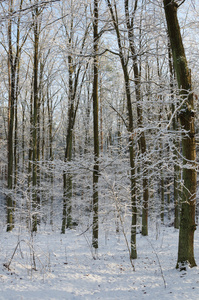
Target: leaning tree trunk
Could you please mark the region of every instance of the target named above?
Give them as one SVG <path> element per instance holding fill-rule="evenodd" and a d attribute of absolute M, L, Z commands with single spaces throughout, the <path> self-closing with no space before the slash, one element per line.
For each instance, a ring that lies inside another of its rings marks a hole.
<path fill-rule="evenodd" d="M 194 123 L 194 107 L 193 94 L 191 84 L 191 75 L 188 66 L 182 40 L 177 14 L 177 10 L 178 6 L 176 2 L 169 0 L 164 0 L 164 7 L 172 52 L 173 56 L 174 66 L 176 73 L 182 103 L 181 104 L 181 108 L 179 114 L 181 125 L 184 131 L 182 138 L 183 170 L 183 181 L 184 183 L 182 197 L 182 208 L 180 222 L 178 253 L 177 268 L 186 269 L 187 264 L 191 267 L 196 266 L 194 255 L 194 232 L 196 228 L 195 219 L 196 188 L 196 170 L 195 166 L 196 152 L 195 134 Z"/>

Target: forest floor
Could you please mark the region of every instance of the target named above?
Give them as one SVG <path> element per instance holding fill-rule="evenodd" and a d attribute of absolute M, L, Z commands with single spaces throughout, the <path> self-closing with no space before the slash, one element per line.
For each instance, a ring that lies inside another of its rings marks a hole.
<path fill-rule="evenodd" d="M 133 261 L 136 270 L 133 271 L 124 237 L 121 232 L 119 236 L 112 231 L 100 231 L 98 257 L 94 260 L 90 242 L 91 233 L 80 227 L 71 230 L 67 230 L 65 235 L 61 235 L 60 232 L 46 227 L 39 228 L 37 235 L 32 238 L 27 232 L 15 228 L 12 233 L 1 232 L 0 254 L 0 299 L 30 299 L 126 299 L 146 299 L 150 300 L 159 299 L 188 299 L 192 300 L 199 299 L 199 266 L 182 272 L 175 269 L 177 258 L 178 231 L 171 227 L 160 226 L 151 230 L 148 237 L 143 237 L 138 233 L 137 238 L 137 245 L 138 259 Z M 195 239 L 195 254 L 196 260 L 199 265 L 199 240 L 198 233 L 196 230 Z"/>

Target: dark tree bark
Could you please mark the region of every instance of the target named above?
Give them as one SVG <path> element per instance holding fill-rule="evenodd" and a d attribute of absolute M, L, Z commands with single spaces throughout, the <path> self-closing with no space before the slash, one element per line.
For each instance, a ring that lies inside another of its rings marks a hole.
<path fill-rule="evenodd" d="M 98 32 L 98 0 L 94 0 L 94 10 L 93 33 L 93 48 L 94 52 L 93 81 L 93 121 L 94 143 L 94 156 L 93 179 L 93 221 L 92 244 L 95 249 L 99 248 L 98 247 L 98 189 L 99 167 L 99 136 L 98 113 L 98 70 L 99 66 L 98 57 L 98 43 L 99 39 Z"/>
<path fill-rule="evenodd" d="M 32 190 L 33 188 L 32 197 L 32 207 L 33 211 L 32 220 L 32 231 L 35 232 L 37 231 L 37 210 L 38 206 L 37 195 L 37 165 L 38 153 L 37 155 L 38 150 L 37 146 L 38 146 L 37 142 L 38 122 L 38 59 L 39 35 L 38 22 L 38 18 L 37 18 L 39 13 L 38 8 L 35 8 L 34 15 L 33 13 L 34 23 L 34 56 L 33 77 L 33 125 L 32 132 L 33 142 L 32 147 L 33 145 L 32 157 L 33 163 L 32 168 L 33 166 L 32 173 Z"/>
<path fill-rule="evenodd" d="M 180 173 L 180 167 L 176 164 L 174 164 L 174 228 L 179 229 L 179 209 L 180 205 L 179 200 L 179 191 L 180 187 L 178 181 L 179 181 Z M 172 114 L 174 114 L 176 107 L 175 108 L 174 97 L 174 85 L 173 87 L 174 79 L 174 74 L 172 56 L 172 51 L 170 45 L 170 43 L 168 43 L 168 54 L 169 62 L 170 82 L 171 103 L 172 102 L 171 108 Z M 176 132 L 178 128 L 177 117 L 178 116 L 174 116 L 172 122 L 172 129 Z M 178 152 L 179 151 L 175 150 L 179 148 L 178 141 L 177 143 L 176 138 L 174 138 L 174 141 L 173 141 L 176 148 L 174 151 L 174 155 L 176 158 L 177 160 L 178 156 Z"/>
<path fill-rule="evenodd" d="M 13 20 L 9 19 L 8 24 L 8 66 L 9 88 L 8 123 L 8 190 L 13 190 L 13 174 L 14 176 L 14 184 L 16 187 L 17 175 L 17 150 L 16 152 L 17 146 L 17 100 L 18 94 L 19 72 L 19 63 L 21 48 L 27 37 L 27 35 L 24 39 L 24 41 L 21 46 L 19 46 L 20 36 L 20 16 L 19 14 L 17 21 L 16 49 L 13 52 L 12 29 L 12 24 Z M 13 225 L 14 201 L 10 192 L 7 198 L 7 232 L 13 229 L 14 223 Z M 10 0 L 9 5 L 9 13 L 12 14 L 13 8 L 13 0 Z M 23 0 L 21 0 L 20 5 L 20 10 L 22 7 Z M 15 163 L 14 174 L 13 173 L 13 162 Z M 15 133 L 14 130 L 14 124 L 15 126 Z"/>
<path fill-rule="evenodd" d="M 180 222 L 178 253 L 177 268 L 186 269 L 187 264 L 191 267 L 196 266 L 194 255 L 194 232 L 196 228 L 195 219 L 196 188 L 196 170 L 195 166 L 196 152 L 195 134 L 194 123 L 194 107 L 193 94 L 191 84 L 191 74 L 187 62 L 182 40 L 177 14 L 178 5 L 177 2 L 169 0 L 164 0 L 164 7 L 170 41 L 173 57 L 174 66 L 176 73 L 182 103 L 181 104 L 181 108 L 179 114 L 181 125 L 185 132 L 182 137 L 183 171 L 183 179 L 184 183 L 182 197 L 182 208 Z"/>
<path fill-rule="evenodd" d="M 70 54 L 68 57 L 69 80 L 68 86 L 69 90 L 68 95 L 69 95 L 68 100 L 68 123 L 66 140 L 65 161 L 66 162 L 70 162 L 72 158 L 72 144 L 73 132 L 72 132 L 74 125 L 74 104 L 75 96 L 73 90 L 73 66 L 72 57 Z M 61 233 L 65 233 L 65 227 L 70 228 L 71 226 L 72 221 L 71 212 L 72 208 L 71 204 L 72 192 L 72 177 L 70 173 L 65 171 L 64 170 L 63 177 L 63 211 L 62 224 L 62 228 Z M 68 43 L 71 44 L 71 38 Z"/>
<path fill-rule="evenodd" d="M 50 178 L 51 188 L 50 207 L 50 224 L 53 225 L 53 212 L 54 198 L 53 194 L 54 180 L 53 172 L 54 168 L 52 163 L 53 161 L 53 112 L 52 97 L 50 100 L 50 96 L 47 89 L 47 101 L 48 119 L 48 137 L 49 145 L 48 143 L 49 153 L 49 160 L 51 164 L 50 167 Z M 45 128 L 44 123 L 44 119 L 43 121 L 43 145 L 42 147 L 44 148 L 45 141 L 44 140 L 44 132 Z M 44 104 L 43 105 L 43 112 L 44 110 Z M 43 153 L 44 153 L 44 149 L 43 148 Z M 44 103 L 44 101 L 42 102 Z M 44 158 L 44 154 L 43 155 Z"/>
<path fill-rule="evenodd" d="M 13 136 L 14 120 L 14 116 L 15 94 L 15 72 L 14 61 L 12 45 L 12 20 L 9 20 L 8 25 L 8 60 L 9 82 L 9 97 L 8 118 L 8 177 L 7 182 L 8 190 L 12 191 L 13 183 Z M 11 193 L 10 192 L 8 196 L 7 194 L 7 231 L 11 231 L 13 228 L 13 201 Z M 9 6 L 9 12 L 12 13 L 12 11 L 13 1 L 11 0 Z"/>

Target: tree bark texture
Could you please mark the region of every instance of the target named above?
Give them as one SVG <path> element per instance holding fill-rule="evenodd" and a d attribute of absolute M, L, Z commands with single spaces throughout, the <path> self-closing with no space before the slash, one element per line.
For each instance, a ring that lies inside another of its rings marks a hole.
<path fill-rule="evenodd" d="M 180 167 L 176 164 L 174 164 L 174 228 L 179 229 L 179 207 L 180 209 L 179 200 L 179 190 L 180 186 L 179 185 L 178 180 L 180 176 Z M 174 74 L 172 56 L 172 52 L 170 44 L 170 42 L 168 42 L 168 54 L 169 62 L 170 82 L 171 103 L 172 102 L 171 108 L 172 114 L 173 114 L 175 110 L 174 95 L 174 89 L 173 85 L 174 79 Z M 177 116 L 174 116 L 173 119 L 172 124 L 172 128 L 174 132 L 178 130 Z M 178 157 L 178 151 L 175 149 L 178 149 L 179 148 L 179 144 L 176 140 L 176 138 L 174 138 L 174 142 L 173 140 L 175 146 L 174 155 L 177 159 Z"/>
<path fill-rule="evenodd" d="M 182 137 L 183 170 L 183 181 L 182 204 L 182 208 L 180 222 L 179 242 L 178 251 L 177 268 L 186 269 L 186 265 L 192 267 L 196 266 L 194 255 L 194 232 L 196 228 L 195 219 L 196 188 L 196 171 L 195 167 L 196 151 L 194 120 L 194 110 L 193 95 L 191 85 L 191 75 L 188 66 L 182 40 L 179 23 L 178 24 L 177 10 L 178 6 L 175 1 L 168 0 L 164 0 L 164 6 L 167 23 L 169 37 L 172 50 L 174 66 L 176 73 L 182 103 L 179 115 L 182 128 L 185 130 Z"/>

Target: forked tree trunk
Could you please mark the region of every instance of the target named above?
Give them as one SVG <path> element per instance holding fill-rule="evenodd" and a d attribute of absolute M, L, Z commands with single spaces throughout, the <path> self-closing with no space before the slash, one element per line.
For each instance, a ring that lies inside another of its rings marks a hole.
<path fill-rule="evenodd" d="M 194 255 L 194 232 L 196 228 L 195 219 L 196 188 L 196 170 L 195 166 L 196 152 L 195 134 L 194 123 L 194 107 L 193 94 L 191 84 L 191 75 L 188 66 L 182 40 L 177 14 L 178 4 L 174 1 L 168 0 L 164 0 L 164 7 L 172 52 L 173 56 L 174 66 L 176 72 L 178 84 L 182 101 L 179 115 L 182 128 L 186 131 L 182 137 L 183 170 L 183 181 L 184 183 L 182 197 L 182 208 L 180 222 L 179 240 L 178 251 L 177 268 L 186 269 L 187 264 L 191 267 L 196 266 Z"/>

